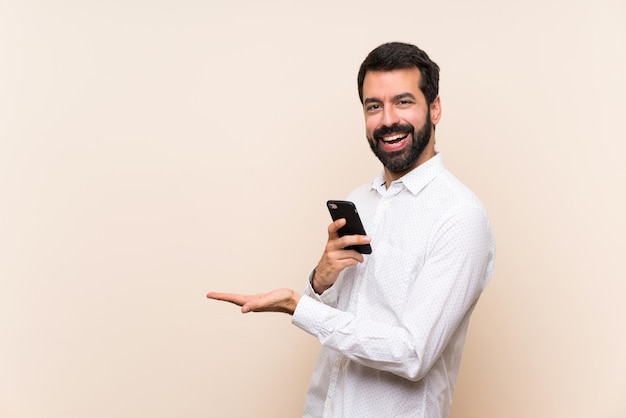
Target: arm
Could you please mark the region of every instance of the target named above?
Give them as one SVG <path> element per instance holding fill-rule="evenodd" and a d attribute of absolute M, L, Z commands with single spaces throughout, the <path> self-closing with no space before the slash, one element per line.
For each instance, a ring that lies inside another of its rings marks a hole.
<path fill-rule="evenodd" d="M 339 219 L 328 226 L 328 241 L 323 255 L 314 272 L 311 282 L 313 288 L 316 293 L 320 294 L 332 286 L 343 269 L 363 261 L 363 256 L 355 250 L 344 250 L 346 246 L 365 244 L 371 241 L 369 237 L 357 235 L 339 237 L 337 231 L 346 223 L 345 219 Z M 293 314 L 301 297 L 298 293 L 290 289 L 277 289 L 266 293 L 253 295 L 249 295 L 215 292 L 209 292 L 206 298 L 230 302 L 242 307 L 242 313 L 255 312 L 280 312 Z"/>
<path fill-rule="evenodd" d="M 398 309 L 399 317 L 395 324 L 379 322 L 377 317 L 367 319 L 349 312 L 344 312 L 303 297 L 298 305 L 293 318 L 294 324 L 317 337 L 323 345 L 341 353 L 354 361 L 379 370 L 387 371 L 412 380 L 420 380 L 439 358 L 461 325 L 466 322 L 479 296 L 491 274 L 493 259 L 493 242 L 488 221 L 482 212 L 474 208 L 465 209 L 462 213 L 449 217 L 439 226 L 431 239 L 424 264 L 416 277 L 410 280 L 416 284 L 410 288 L 403 307 Z M 462 245 L 464 237 L 472 237 L 472 245 Z M 376 280 L 371 275 L 367 280 Z"/>

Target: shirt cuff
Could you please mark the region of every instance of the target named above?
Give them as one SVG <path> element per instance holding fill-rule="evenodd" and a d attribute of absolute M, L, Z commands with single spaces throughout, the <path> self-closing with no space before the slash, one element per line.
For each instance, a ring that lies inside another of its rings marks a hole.
<path fill-rule="evenodd" d="M 317 294 L 314 289 L 312 284 L 314 273 L 315 275 L 315 269 L 309 274 L 307 286 L 304 290 L 304 294 L 318 301 L 321 301 L 320 294 Z"/>
<path fill-rule="evenodd" d="M 315 268 L 310 274 L 308 279 L 308 283 L 303 293 L 313 299 L 324 304 L 335 307 L 337 303 L 338 293 L 336 290 L 336 286 L 332 286 L 320 294 L 316 293 L 312 285 L 313 276 L 315 273 Z"/>
<path fill-rule="evenodd" d="M 299 328 L 312 335 L 319 338 L 324 335 L 330 333 L 322 327 L 331 314 L 334 309 L 319 302 L 308 296 L 305 295 L 301 297 L 292 317 L 292 323 Z"/>

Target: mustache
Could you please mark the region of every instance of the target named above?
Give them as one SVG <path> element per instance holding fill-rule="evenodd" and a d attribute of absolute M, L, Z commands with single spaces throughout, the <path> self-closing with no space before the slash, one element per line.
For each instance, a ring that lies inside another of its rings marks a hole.
<path fill-rule="evenodd" d="M 389 127 L 385 126 L 376 129 L 373 133 L 373 139 L 380 140 L 384 136 L 392 134 L 405 134 L 414 133 L 414 127 L 409 124 L 396 124 Z"/>

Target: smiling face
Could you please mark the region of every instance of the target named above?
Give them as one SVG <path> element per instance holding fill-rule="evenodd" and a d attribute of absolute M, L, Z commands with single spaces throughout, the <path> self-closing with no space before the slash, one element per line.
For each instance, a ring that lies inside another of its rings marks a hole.
<path fill-rule="evenodd" d="M 439 121 L 441 110 L 439 96 L 428 106 L 425 96 L 419 88 L 421 75 L 417 67 L 387 71 L 370 71 L 366 73 L 363 83 L 363 101 L 366 130 L 366 135 L 372 150 L 383 164 L 387 185 L 405 174 L 435 155 L 433 126 Z"/>

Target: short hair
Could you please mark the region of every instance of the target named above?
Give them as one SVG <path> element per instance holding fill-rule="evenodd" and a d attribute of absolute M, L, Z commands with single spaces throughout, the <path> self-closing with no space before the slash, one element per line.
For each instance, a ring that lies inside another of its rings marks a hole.
<path fill-rule="evenodd" d="M 439 74 L 439 66 L 429 58 L 425 52 L 416 46 L 411 44 L 398 42 L 391 42 L 380 45 L 369 53 L 361 65 L 358 74 L 358 92 L 361 103 L 363 103 L 363 84 L 367 71 L 390 71 L 398 69 L 404 69 L 416 67 L 420 70 L 421 75 L 419 88 L 425 96 L 426 100 L 429 105 L 435 100 L 438 94 Z"/>

